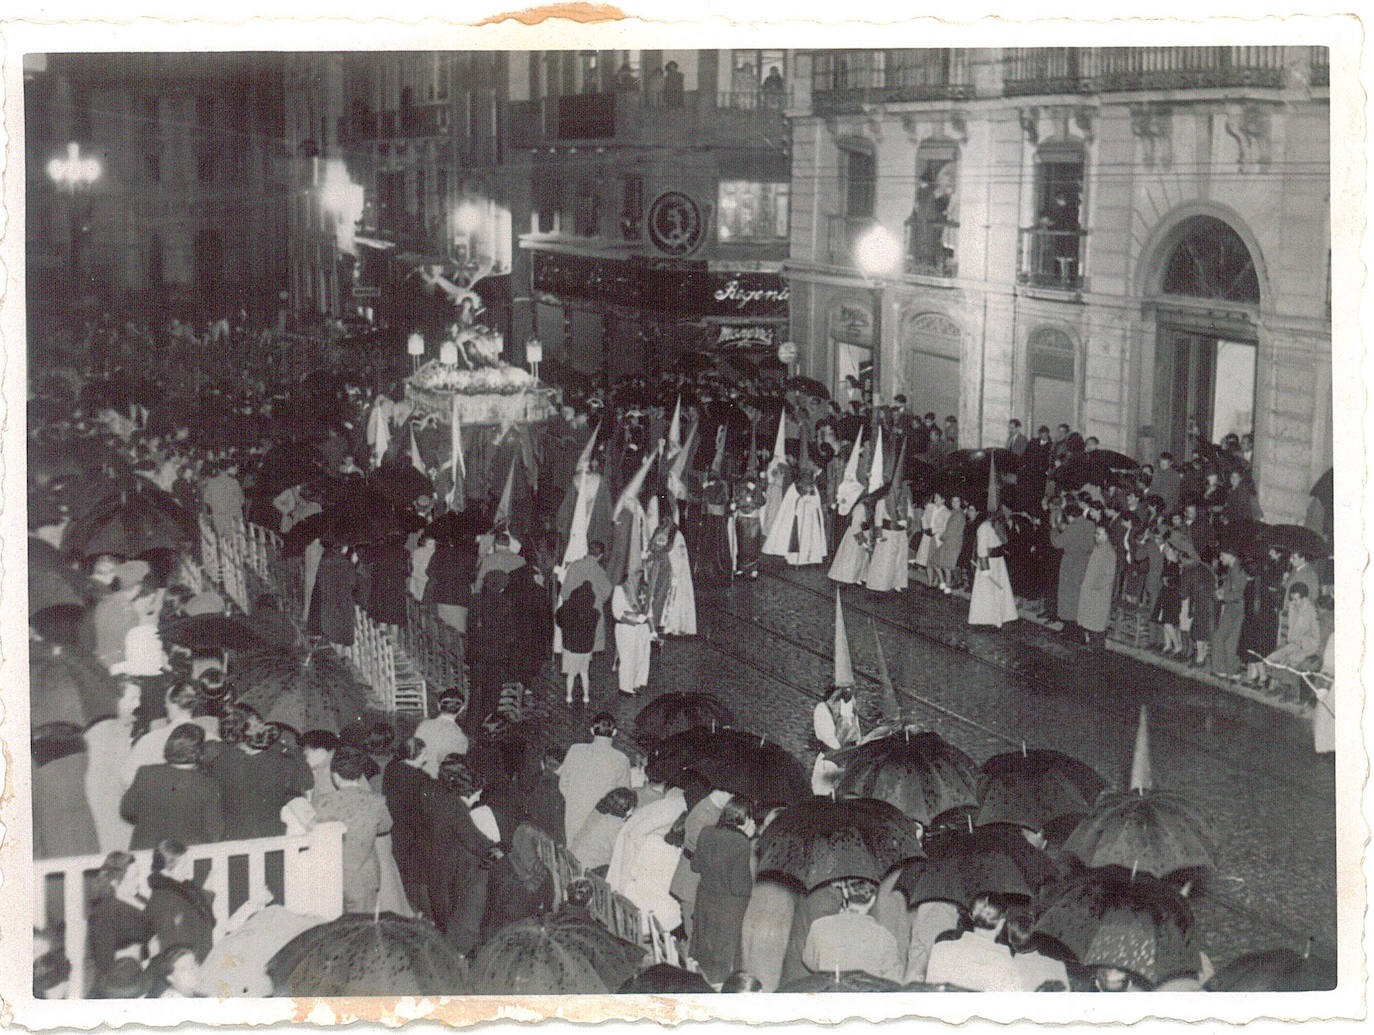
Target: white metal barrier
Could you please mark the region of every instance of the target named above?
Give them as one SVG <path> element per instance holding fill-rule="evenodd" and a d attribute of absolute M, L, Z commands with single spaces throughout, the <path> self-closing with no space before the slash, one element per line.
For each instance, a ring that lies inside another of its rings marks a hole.
<path fill-rule="evenodd" d="M 231 859 L 246 858 L 250 893 L 265 886 L 266 857 L 275 851 L 283 854 L 284 890 L 282 905 L 294 912 L 334 919 L 342 913 L 342 844 L 345 827 L 341 822 L 323 822 L 301 835 L 226 841 L 192 846 L 188 853 L 194 861 L 209 860 L 210 867 L 204 886 L 214 893 L 213 905 L 217 927 L 222 926 L 238 903 L 230 903 L 229 872 Z M 83 998 L 87 977 L 87 880 L 105 862 L 102 854 L 34 860 L 35 902 L 60 900 L 65 955 L 72 967 L 67 998 Z M 150 867 L 152 851 L 134 852 L 145 874 Z"/>

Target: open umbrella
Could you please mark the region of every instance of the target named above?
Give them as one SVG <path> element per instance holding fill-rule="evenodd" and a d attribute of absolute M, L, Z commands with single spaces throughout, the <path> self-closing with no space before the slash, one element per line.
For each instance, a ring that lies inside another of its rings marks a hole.
<path fill-rule="evenodd" d="M 263 650 L 269 646 L 268 642 L 246 622 L 237 618 L 220 614 L 205 614 L 180 618 L 169 622 L 161 631 L 161 637 L 164 643 L 185 646 L 194 651 L 209 650 Z"/>
<path fill-rule="evenodd" d="M 429 922 L 383 913 L 375 918 L 369 914 L 347 914 L 336 920 L 307 929 L 283 946 L 272 958 L 266 968 L 279 994 L 293 996 L 403 996 L 460 994 L 467 990 L 464 961 L 456 949 Z"/>
<path fill-rule="evenodd" d="M 908 816 L 929 827 L 942 814 L 952 809 L 979 804 L 974 791 L 978 769 L 972 759 L 938 734 L 909 727 L 881 727 L 861 744 L 830 755 L 844 770 L 837 789 L 840 795 L 878 798 L 895 806 Z"/>
<path fill-rule="evenodd" d="M 31 613 L 29 617 L 29 628 L 46 643 L 61 646 L 70 650 L 81 650 L 82 627 L 87 614 L 86 606 L 79 603 L 52 604 Z"/>
<path fill-rule="evenodd" d="M 35 728 L 51 722 L 69 723 L 83 729 L 99 719 L 115 715 L 119 696 L 118 686 L 103 665 L 87 653 L 58 644 L 35 643 L 30 650 L 30 725 Z"/>
<path fill-rule="evenodd" d="M 278 444 L 269 449 L 258 463 L 253 473 L 252 487 L 249 494 L 256 498 L 272 499 L 288 488 L 311 482 L 320 477 L 323 472 L 318 448 L 306 443 L 293 441 Z"/>
<path fill-rule="evenodd" d="M 850 970 L 831 973 L 818 973 L 794 980 L 778 988 L 779 992 L 789 993 L 872 992 L 896 992 L 904 990 L 904 986 L 891 980 L 875 976 L 861 970 Z"/>
<path fill-rule="evenodd" d="M 1304 526 L 1288 524 L 1267 525 L 1262 532 L 1262 540 L 1265 545 L 1292 552 L 1301 552 L 1317 559 L 1322 559 L 1331 555 L 1331 548 L 1327 540 L 1318 533 Z"/>
<path fill-rule="evenodd" d="M 886 802 L 868 798 L 831 799 L 813 798 L 780 813 L 758 838 L 758 875 L 767 875 L 809 892 L 822 885 L 844 878 L 858 878 L 879 882 L 895 867 L 922 854 L 920 825 Z"/>
<path fill-rule="evenodd" d="M 1032 897 L 1059 875 L 1048 855 L 1025 840 L 1018 831 L 1005 827 L 983 827 L 968 831 L 945 831 L 925 839 L 925 857 L 906 862 L 895 886 L 903 893 L 911 907 L 933 900 L 951 901 L 967 909 L 979 893 L 994 893 Z"/>
<path fill-rule="evenodd" d="M 1266 551 L 1269 545 L 1266 539 L 1270 526 L 1260 521 L 1248 519 L 1239 519 L 1216 527 L 1217 549 L 1233 553 L 1238 557 L 1258 557 Z"/>
<path fill-rule="evenodd" d="M 473 960 L 470 987 L 475 994 L 544 995 L 591 993 L 604 994 L 618 989 L 635 975 L 646 950 L 614 936 L 608 929 L 591 920 L 555 914 L 518 921 L 495 932 Z"/>
<path fill-rule="evenodd" d="M 82 607 L 84 603 L 80 590 L 83 579 L 79 572 L 69 564 L 59 551 L 46 541 L 30 536 L 28 540 L 28 580 L 29 614 L 33 615 L 49 607 L 67 605 Z"/>
<path fill-rule="evenodd" d="M 1065 843 L 1064 850 L 1092 869 L 1113 866 L 1162 878 L 1181 870 L 1210 869 L 1214 866 L 1215 848 L 1209 825 L 1197 806 L 1183 796 L 1167 791 L 1148 790 L 1103 794 L 1091 815 L 1082 820 Z"/>
<path fill-rule="evenodd" d="M 645 705 L 635 717 L 635 735 L 640 741 L 655 742 L 667 736 L 695 728 L 710 729 L 731 726 L 734 722 L 733 715 L 720 699 L 711 694 L 702 692 L 669 692 L 660 695 Z"/>
<path fill-rule="evenodd" d="M 131 483 L 101 496 L 74 519 L 64 535 L 64 548 L 72 554 L 88 556 L 109 553 L 132 557 L 152 548 L 165 547 L 176 549 L 187 547 L 195 541 L 193 521 L 176 498 L 140 478 Z"/>
<path fill-rule="evenodd" d="M 813 378 L 798 375 L 790 378 L 785 382 L 784 389 L 791 391 L 798 391 L 819 399 L 827 400 L 831 398 L 829 391 L 823 383 Z"/>
<path fill-rule="evenodd" d="M 295 913 L 281 906 L 271 905 L 250 916 L 238 929 L 215 941 L 200 968 L 197 990 L 201 995 L 226 998 L 245 997 L 270 997 L 273 992 L 272 982 L 267 973 L 267 966 L 275 955 L 296 936 L 326 922 L 322 917 Z"/>
<path fill-rule="evenodd" d="M 980 805 L 976 820 L 979 825 L 1007 823 L 1033 830 L 1043 830 L 1055 820 L 1068 816 L 1083 816 L 1091 811 L 1091 806 L 1106 787 L 1106 781 L 1089 766 L 1061 752 L 1049 750 L 1023 750 L 990 757 L 980 768 L 976 788 Z"/>
<path fill-rule="evenodd" d="M 1061 944 L 1083 966 L 1105 966 L 1124 970 L 1154 985 L 1173 977 L 1196 973 L 1201 961 L 1191 936 L 1192 913 L 1184 898 L 1165 884 L 1145 878 L 1128 879 L 1113 875 L 1089 874 L 1069 884 L 1041 915 L 1034 931 Z"/>
<path fill-rule="evenodd" d="M 1073 455 L 1051 474 L 1058 488 L 1069 490 L 1077 489 L 1088 483 L 1104 486 L 1111 484 L 1117 475 L 1133 473 L 1140 470 L 1139 462 L 1125 454 L 1109 450 L 1098 449 Z"/>
<path fill-rule="evenodd" d="M 1286 947 L 1246 953 L 1219 970 L 1205 985 L 1208 992 L 1285 992 L 1326 991 L 1336 988 L 1338 970 L 1333 960 L 1311 954 L 1310 950 L 1301 954 Z"/>
<path fill-rule="evenodd" d="M 373 472 L 369 480 L 370 487 L 393 502 L 408 506 L 421 496 L 432 495 L 435 491 L 433 485 L 428 478 L 408 462 L 394 462 L 383 465 Z"/>
<path fill-rule="evenodd" d="M 795 804 L 812 796 L 809 777 L 799 761 L 778 744 L 742 730 L 728 729 L 713 730 L 697 728 L 668 736 L 656 747 L 648 768 L 648 777 L 655 782 L 673 781 L 688 769 L 697 771 L 717 789 L 740 795 L 758 803 L 771 804 Z"/>
<path fill-rule="evenodd" d="M 714 994 L 715 990 L 700 974 L 664 963 L 649 967 L 620 986 L 617 992 L 623 994 L 676 995 L 689 994 Z"/>
<path fill-rule="evenodd" d="M 248 653 L 231 660 L 225 681 L 236 701 L 250 707 L 269 721 L 279 721 L 301 732 L 318 729 L 336 732 L 362 715 L 367 705 L 367 688 L 354 678 L 344 662 L 326 648 L 310 652 L 289 652 L 267 651 Z"/>

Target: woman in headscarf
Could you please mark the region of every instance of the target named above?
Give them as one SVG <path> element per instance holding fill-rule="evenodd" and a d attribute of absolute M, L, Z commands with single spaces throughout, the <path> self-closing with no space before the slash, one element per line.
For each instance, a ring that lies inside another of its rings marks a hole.
<path fill-rule="evenodd" d="M 480 938 L 484 942 L 508 924 L 552 910 L 554 906 L 552 875 L 539 857 L 537 848 L 538 834 L 532 826 L 523 823 L 516 827 L 511 839 L 510 851 L 497 860 L 492 868 L 488 884 L 486 907 L 480 929 Z"/>

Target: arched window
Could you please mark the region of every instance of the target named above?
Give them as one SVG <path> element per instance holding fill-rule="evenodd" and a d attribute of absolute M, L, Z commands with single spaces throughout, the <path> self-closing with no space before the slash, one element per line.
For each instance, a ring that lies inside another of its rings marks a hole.
<path fill-rule="evenodd" d="M 960 391 L 960 364 L 962 349 L 962 333 L 959 325 L 941 313 L 907 311 L 903 313 L 899 329 L 904 391 L 915 413 L 935 412 L 939 421 L 950 415 L 958 416 Z"/>
<path fill-rule="evenodd" d="M 1219 218 L 1201 215 L 1188 219 L 1178 231 L 1180 235 L 1164 269 L 1162 288 L 1164 294 L 1256 304 L 1260 302 L 1259 284 L 1252 256 L 1237 232 Z"/>
<path fill-rule="evenodd" d="M 1041 424 L 1052 428 L 1061 423 L 1076 426 L 1076 390 L 1077 350 L 1069 336 L 1058 328 L 1040 327 L 1030 335 L 1027 352 L 1030 390 L 1030 422 L 1027 432 L 1031 436 Z"/>

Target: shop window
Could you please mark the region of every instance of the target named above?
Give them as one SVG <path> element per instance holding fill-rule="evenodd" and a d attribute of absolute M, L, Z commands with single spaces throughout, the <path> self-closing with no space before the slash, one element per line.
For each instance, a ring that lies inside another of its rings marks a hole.
<path fill-rule="evenodd" d="M 956 275 L 956 249 L 958 224 L 958 149 L 951 143 L 932 142 L 922 145 L 917 154 L 915 203 L 912 214 L 908 221 L 907 271 L 913 273 L 946 277 Z"/>
<path fill-rule="evenodd" d="M 741 241 L 786 239 L 788 232 L 789 183 L 723 181 L 719 185 L 719 209 L 718 232 L 721 241 Z"/>
<path fill-rule="evenodd" d="M 1046 327 L 1038 329 L 1031 334 L 1028 344 L 1028 370 L 1031 396 L 1030 403 L 1030 429 L 1044 425 L 1052 428 L 1063 422 L 1076 427 L 1076 349 L 1071 339 L 1061 330 Z"/>

